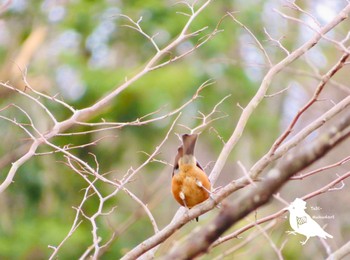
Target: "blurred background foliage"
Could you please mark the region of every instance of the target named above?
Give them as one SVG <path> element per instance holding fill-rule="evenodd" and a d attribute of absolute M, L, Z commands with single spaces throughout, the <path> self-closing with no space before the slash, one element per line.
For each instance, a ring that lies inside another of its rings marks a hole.
<path fill-rule="evenodd" d="M 22 72 L 27 69 L 27 81 L 37 90 L 64 100 L 77 109 L 91 105 L 140 70 L 155 53 L 154 47 L 143 35 L 125 26 L 131 24 L 121 13 L 137 21 L 142 16 L 140 24 L 147 34 L 156 35 L 155 40 L 162 49 L 180 33 L 188 18 L 179 12 L 190 12 L 186 6 L 170 0 L 131 1 L 113 0 L 94 1 L 88 0 L 56 1 L 51 0 L 39 1 L 13 0 L 0 17 L 0 80 L 23 90 Z M 156 159 L 171 163 L 179 141 L 176 135 L 188 131 L 182 125 L 193 128 L 200 123 L 198 110 L 206 115 L 224 96 L 231 95 L 220 106 L 218 116 L 225 116 L 202 131 L 197 149 L 198 156 L 209 171 L 222 146 L 218 136 L 228 140 L 242 109 L 255 93 L 267 69 L 267 64 L 250 35 L 230 18 L 225 16 L 226 12 L 239 11 L 234 15 L 251 30 L 267 49 L 274 64 L 286 55 L 268 41 L 263 28 L 267 29 L 272 36 L 278 38 L 286 36 L 282 43 L 290 50 L 297 48 L 310 36 L 310 31 L 296 23 L 288 22 L 273 11 L 273 7 L 306 20 L 304 15 L 282 7 L 283 1 L 224 0 L 214 1 L 193 23 L 191 31 L 208 26 L 204 33 L 182 43 L 170 55 L 178 55 L 195 46 L 200 39 L 218 26 L 221 32 L 193 53 L 178 61 L 148 74 L 120 94 L 109 107 L 94 116 L 89 122 L 130 122 L 159 109 L 153 117 L 170 112 L 189 100 L 204 81 L 211 79 L 216 82 L 202 91 L 201 97 L 185 108 L 174 131 Z M 52 251 L 47 245 L 57 246 L 67 234 L 75 218 L 75 209 L 82 199 L 87 183 L 69 168 L 60 153 L 37 156 L 21 167 L 12 185 L 0 197 L 0 259 L 46 259 Z M 101 173 L 108 173 L 111 179 L 120 179 L 130 167 L 137 168 L 162 140 L 175 116 L 143 126 L 132 126 L 89 134 L 60 136 L 53 139 L 54 144 L 77 146 L 96 141 L 95 145 L 73 150 L 73 154 L 95 166 L 94 154 L 98 161 Z M 294 90 L 263 101 L 249 122 L 245 134 L 235 149 L 219 181 L 219 185 L 240 176 L 236 163 L 240 159 L 248 168 L 266 151 L 283 127 L 317 83 L 315 79 L 302 77 L 290 72 L 277 77 L 271 87 L 271 93 L 292 85 Z M 117 207 L 112 214 L 98 218 L 99 234 L 104 244 L 114 235 L 112 243 L 104 249 L 102 259 L 116 259 L 154 232 L 142 209 L 125 194 L 120 193 L 112 200 L 107 202 L 104 212 Z M 178 207 L 170 193 L 171 166 L 152 161 L 128 186 L 152 211 L 160 227 L 168 224 Z M 27 135 L 13 124 L 0 120 L 0 133 L 3 139 L 0 151 L 2 158 L 0 180 L 4 179 L 13 160 L 24 151 L 18 150 L 29 141 Z M 59 251 L 59 259 L 76 259 L 92 244 L 91 225 L 85 218 L 79 227 Z M 52 124 L 43 111 L 31 101 L 3 87 L 0 91 L 1 108 L 14 102 L 28 112 L 39 129 L 45 132 Z M 344 1 L 319 1 L 300 1 L 300 5 L 325 23 L 343 7 Z M 339 55 L 331 45 L 319 44 L 308 58 L 322 71 L 329 67 Z M 60 121 L 70 117 L 70 111 L 49 100 L 42 100 Z M 23 113 L 12 107 L 1 113 L 22 123 L 29 122 Z M 83 207 L 85 214 L 95 214 L 99 198 L 92 196 Z M 66 131 L 70 133 L 91 130 L 90 126 L 76 126 Z M 260 250 L 250 259 L 265 259 L 271 252 Z M 312 71 L 306 62 L 296 62 L 295 69 Z M 112 191 L 111 187 L 102 183 L 96 184 L 104 195 Z M 174 239 L 193 229 L 198 224 L 189 223 Z M 298 259 L 296 252 L 287 246 L 288 259 Z M 335 100 L 345 95 L 339 90 L 333 90 L 332 95 Z M 275 232 L 276 239 L 284 239 L 283 228 Z M 202 223 L 211 218 L 215 211 L 201 218 Z M 52 148 L 40 147 L 39 152 L 50 152 Z M 166 242 L 162 250 L 167 250 L 172 242 Z M 344 33 L 345 29 L 340 26 L 337 30 Z"/>

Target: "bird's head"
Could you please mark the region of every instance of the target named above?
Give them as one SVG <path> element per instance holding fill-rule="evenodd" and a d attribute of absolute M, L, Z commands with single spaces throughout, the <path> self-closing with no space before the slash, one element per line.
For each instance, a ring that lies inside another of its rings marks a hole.
<path fill-rule="evenodd" d="M 288 211 L 302 210 L 306 209 L 306 202 L 303 200 L 299 198 L 296 198 L 287 208 Z"/>

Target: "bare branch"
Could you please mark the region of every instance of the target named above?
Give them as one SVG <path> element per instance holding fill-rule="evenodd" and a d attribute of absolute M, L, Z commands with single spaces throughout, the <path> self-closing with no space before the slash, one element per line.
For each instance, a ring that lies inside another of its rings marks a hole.
<path fill-rule="evenodd" d="M 201 112 L 202 117 L 200 118 L 202 122 L 201 124 L 191 130 L 191 133 L 199 132 L 200 130 L 204 128 L 210 124 L 215 121 L 223 118 L 227 116 L 226 115 L 220 116 L 213 118 L 210 117 L 219 111 L 217 109 L 225 100 L 231 96 L 232 95 L 227 95 L 217 103 L 209 114 L 205 115 L 202 113 Z"/>
<path fill-rule="evenodd" d="M 350 161 L 350 156 L 348 156 L 343 159 L 339 161 L 336 163 L 322 167 L 304 174 L 294 176 L 289 179 L 293 180 L 301 180 L 305 178 L 321 172 L 335 167 L 340 166 Z"/>
<path fill-rule="evenodd" d="M 331 77 L 333 77 L 344 65 L 350 54 L 350 53 L 345 53 L 335 65 L 323 76 L 321 81 L 315 91 L 311 99 L 300 109 L 299 110 L 297 114 L 284 133 L 276 140 L 271 149 L 269 152 L 269 154 L 273 155 L 282 142 L 289 136 L 298 120 L 305 111 L 316 102 L 320 94 Z"/>
<path fill-rule="evenodd" d="M 329 183 L 323 187 L 318 190 L 315 191 L 303 197 L 303 198 L 308 199 L 317 195 L 330 191 L 332 191 L 331 189 L 337 184 L 345 179 L 349 178 L 350 176 L 350 172 L 347 172 L 333 181 Z M 340 190 L 338 189 L 340 188 L 336 189 L 334 190 Z"/>
<path fill-rule="evenodd" d="M 227 159 L 232 150 L 242 135 L 249 118 L 259 104 L 263 99 L 269 87 L 273 77 L 286 67 L 296 59 L 301 56 L 315 45 L 323 37 L 321 36 L 325 34 L 345 19 L 346 19 L 350 11 L 350 3 L 328 24 L 321 28 L 320 33 L 315 34 L 312 38 L 281 61 L 272 67 L 268 72 L 264 78 L 256 94 L 255 95 L 244 109 L 233 133 L 223 148 L 213 169 L 210 175 L 210 180 L 214 185 L 218 178 Z"/>
<path fill-rule="evenodd" d="M 350 241 L 348 242 L 342 246 L 337 250 L 330 255 L 329 256 L 327 259 L 327 260 L 346 259 L 344 258 L 350 254 Z"/>
<path fill-rule="evenodd" d="M 212 243 L 225 231 L 234 223 L 259 207 L 267 203 L 272 195 L 293 175 L 320 158 L 330 151 L 333 147 L 341 142 L 350 136 L 350 113 L 349 113 L 329 131 L 313 142 L 305 149 L 297 154 L 288 156 L 280 166 L 270 171 L 265 179 L 255 187 L 232 202 L 225 204 L 219 214 L 211 223 L 189 237 L 185 243 L 180 246 L 175 246 L 166 257 L 168 259 L 189 259 L 197 256 L 205 252 Z"/>
<path fill-rule="evenodd" d="M 334 40 L 326 36 L 324 32 L 323 31 L 324 27 L 322 28 L 317 27 L 313 26 L 306 22 L 300 19 L 287 15 L 276 9 L 273 9 L 274 11 L 286 19 L 299 23 L 306 26 L 307 27 L 318 34 L 319 34 L 319 36 L 328 41 L 332 43 L 342 51 L 345 53 L 349 53 L 349 49 L 345 46 L 342 43 L 342 42 Z M 339 13 L 338 17 L 341 16 L 342 21 L 348 17 L 347 11 L 344 12 L 344 10 L 348 7 L 346 7 Z"/>
<path fill-rule="evenodd" d="M 234 246 L 212 260 L 226 259 L 224 258 L 227 257 L 248 244 L 252 241 L 258 237 L 256 236 L 262 234 L 262 232 L 260 232 L 257 234 L 254 232 L 252 232 L 245 240 L 240 243 L 235 246 Z M 262 231 L 266 232 L 267 231 L 276 225 L 277 221 L 275 220 L 272 221 L 264 227 L 263 226 Z M 255 225 L 253 223 L 253 226 L 258 226 L 260 224 L 255 223 Z M 218 246 L 219 243 L 219 240 L 222 238 L 220 238 L 216 241 Z M 238 236 L 230 238 L 230 239 L 235 238 L 239 238 L 237 237 Z M 214 243 L 213 246 L 214 248 Z"/>
<path fill-rule="evenodd" d="M 192 33 L 188 33 L 188 29 L 194 20 L 209 4 L 212 0 L 208 0 L 199 7 L 188 20 L 182 31 L 178 37 L 164 48 L 156 53 L 150 61 L 145 66 L 141 71 L 137 73 L 127 81 L 117 87 L 111 92 L 89 107 L 84 108 L 80 110 L 75 110 L 71 117 L 58 123 L 55 118 L 51 113 L 41 102 L 24 92 L 16 89 L 12 89 L 25 96 L 33 101 L 43 108 L 50 117 L 54 123 L 54 126 L 42 137 L 44 138 L 34 140 L 29 151 L 15 162 L 12 166 L 4 182 L 0 186 L 0 193 L 4 191 L 11 183 L 19 167 L 28 160 L 34 156 L 37 148 L 44 143 L 49 144 L 48 140 L 71 127 L 80 121 L 86 121 L 100 111 L 114 99 L 118 95 L 133 83 L 141 78 L 155 68 L 156 63 L 166 54 L 184 40 L 198 33 L 199 31 Z M 2 82 L 0 85 L 9 88 L 13 88 Z M 185 57 L 185 54 L 180 56 Z"/>
<path fill-rule="evenodd" d="M 43 109 L 51 119 L 55 125 L 56 123 L 57 125 L 57 121 L 55 117 L 54 116 L 45 105 L 40 102 L 38 98 L 35 98 L 21 90 L 18 89 L 11 86 L 7 83 L 4 83 L 0 82 L 0 85 L 6 88 L 10 89 L 19 93 L 24 96 L 33 101 Z"/>
<path fill-rule="evenodd" d="M 211 248 L 215 247 L 225 242 L 237 237 L 248 230 L 255 227 L 257 225 L 259 225 L 270 221 L 279 218 L 287 211 L 285 207 L 277 212 L 257 220 L 241 228 L 230 234 L 223 237 L 218 238 L 212 245 Z M 321 188 L 306 195 L 302 197 L 303 200 L 307 200 L 323 193 L 331 191 L 330 189 L 340 182 L 341 182 L 345 179 L 350 177 L 348 172 L 333 181 L 327 184 Z M 282 203 L 287 206 L 289 205 L 284 202 Z"/>
<path fill-rule="evenodd" d="M 311 123 L 305 127 L 297 134 L 281 145 L 273 155 L 266 154 L 258 161 L 254 165 L 250 170 L 250 175 L 254 178 L 260 174 L 267 166 L 271 162 L 276 160 L 286 154 L 287 152 L 298 144 L 308 136 L 316 129 L 320 127 L 336 115 L 345 110 L 350 106 L 350 96 L 348 96 L 328 111 L 315 120 Z"/>
<path fill-rule="evenodd" d="M 142 20 L 142 15 L 137 22 L 136 22 L 128 16 L 127 15 L 119 14 L 119 16 L 123 17 L 129 20 L 129 21 L 132 25 L 133 26 L 127 25 L 122 25 L 124 26 L 132 29 L 137 31 L 144 36 L 149 40 L 156 50 L 158 53 L 160 50 L 157 44 L 154 40 L 154 39 L 156 35 L 153 36 L 149 36 L 148 34 L 144 32 L 140 25 L 140 24 Z"/>
<path fill-rule="evenodd" d="M 263 46 L 253 33 L 243 24 L 234 17 L 233 13 L 227 13 L 227 15 L 228 15 L 238 24 L 248 32 L 254 40 L 259 48 L 263 53 L 265 58 L 268 63 L 269 67 L 272 67 L 273 65 L 271 61 L 269 56 L 268 56 L 267 52 Z"/>

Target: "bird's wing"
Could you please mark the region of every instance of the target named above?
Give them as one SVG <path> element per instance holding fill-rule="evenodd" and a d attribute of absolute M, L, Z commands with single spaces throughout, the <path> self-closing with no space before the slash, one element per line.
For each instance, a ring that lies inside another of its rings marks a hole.
<path fill-rule="evenodd" d="M 306 218 L 306 223 L 301 226 L 299 231 L 303 234 L 310 236 L 318 236 L 324 238 L 327 236 L 331 238 L 333 237 L 323 230 L 321 226 L 306 213 L 305 214 L 305 215 L 301 217 Z"/>
<path fill-rule="evenodd" d="M 201 169 L 203 171 L 204 171 L 200 164 L 199 165 L 198 160 L 196 163 L 197 167 Z"/>
<path fill-rule="evenodd" d="M 307 223 L 307 217 L 306 216 L 302 216 L 300 217 L 296 216 L 297 224 L 299 229 L 299 225 L 300 226 Z"/>
<path fill-rule="evenodd" d="M 177 154 L 175 158 L 173 170 L 172 175 L 173 177 L 174 175 L 179 168 L 179 164 L 178 163 L 179 159 L 183 156 L 183 148 L 181 145 L 178 149 Z"/>

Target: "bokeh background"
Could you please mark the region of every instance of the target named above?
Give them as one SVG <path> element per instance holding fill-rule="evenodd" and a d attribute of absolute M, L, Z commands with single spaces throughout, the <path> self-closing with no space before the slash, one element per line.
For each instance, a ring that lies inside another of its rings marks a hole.
<path fill-rule="evenodd" d="M 178 55 L 195 46 L 200 38 L 218 28 L 223 30 L 205 44 L 183 59 L 148 74 L 124 91 L 106 108 L 94 116 L 89 122 L 129 122 L 155 111 L 154 117 L 170 112 L 189 100 L 204 81 L 211 79 L 216 82 L 203 90 L 201 96 L 184 109 L 174 130 L 154 161 L 148 164 L 128 186 L 150 209 L 160 228 L 169 223 L 178 208 L 170 193 L 171 166 L 179 140 L 178 136 L 201 123 L 199 111 L 207 115 L 222 98 L 230 95 L 218 108 L 216 115 L 223 118 L 213 122 L 202 130 L 196 150 L 198 158 L 209 173 L 225 141 L 231 135 L 241 111 L 257 90 L 268 68 L 268 64 L 249 33 L 228 17 L 223 18 L 226 12 L 236 12 L 235 17 L 250 29 L 266 48 L 274 64 L 287 55 L 264 34 L 264 27 L 274 39 L 279 39 L 288 50 L 294 50 L 311 37 L 313 32 L 305 26 L 282 18 L 273 8 L 313 25 L 312 17 L 285 7 L 286 1 L 223 0 L 213 1 L 197 18 L 191 27 L 192 31 L 208 26 L 204 33 L 180 44 L 171 55 Z M 23 74 L 26 70 L 27 79 L 33 88 L 48 95 L 60 98 L 75 108 L 83 108 L 91 105 L 140 70 L 155 53 L 155 49 L 145 37 L 124 25 L 131 25 L 121 14 L 125 14 L 136 21 L 142 17 L 140 24 L 145 32 L 151 35 L 159 34 L 154 39 L 163 48 L 181 32 L 187 18 L 178 12 L 188 12 L 186 5 L 171 1 L 136 1 L 108 0 L 100 1 L 82 0 L 38 1 L 13 0 L 1 2 L 3 7 L 0 18 L 0 80 L 24 90 Z M 67 166 L 61 153 L 37 155 L 20 168 L 13 183 L 0 197 L 0 259 L 46 259 L 53 252 L 47 245 L 56 246 L 66 237 L 75 217 L 75 208 L 81 202 L 87 183 Z M 342 54 L 332 43 L 323 40 L 303 58 L 298 60 L 273 79 L 269 95 L 288 87 L 282 94 L 265 99 L 250 119 L 244 134 L 232 153 L 216 186 L 223 185 L 244 174 L 237 164 L 239 160 L 248 169 L 267 151 L 275 139 L 288 124 L 302 105 L 306 103 L 318 83 L 315 71 L 326 72 Z M 96 155 L 101 173 L 107 173 L 109 179 L 121 179 L 131 166 L 135 170 L 164 138 L 175 116 L 154 123 L 79 135 L 63 135 L 51 140 L 56 144 L 78 146 L 97 141 L 95 145 L 76 149 L 71 152 L 90 164 L 96 165 L 92 154 Z M 152 227 L 142 208 L 122 192 L 106 204 L 105 211 L 117 207 L 111 214 L 98 218 L 99 234 L 105 243 L 114 235 L 112 242 L 103 250 L 102 259 L 116 259 L 154 233 Z M 341 190 L 312 199 L 310 205 L 322 207 L 320 214 L 335 215 L 334 219 L 320 221 L 335 238 L 330 243 L 334 250 L 350 238 L 348 187 Z M 30 141 L 25 133 L 16 126 L 0 119 L 0 134 L 2 138 L 0 149 L 0 180 L 4 179 L 13 161 L 24 152 L 20 149 Z M 278 245 L 288 239 L 283 251 L 287 259 L 299 259 L 304 256 L 321 257 L 326 254 L 317 240 L 302 248 L 298 243 L 303 237 L 287 237 L 284 232 L 290 227 L 283 217 L 269 234 Z M 344 68 L 335 78 L 341 85 L 330 85 L 321 96 L 326 100 L 318 102 L 310 109 L 297 126 L 299 130 L 348 94 L 348 68 Z M 52 126 L 51 121 L 39 107 L 23 96 L 4 88 L 0 88 L 0 108 L 14 103 L 26 110 L 43 133 Z M 282 194 L 289 202 L 320 187 L 334 178 L 334 174 L 346 172 L 349 168 L 346 164 L 319 176 L 302 181 L 293 182 L 282 190 Z M 77 259 L 92 243 L 90 222 L 84 220 L 58 253 L 60 259 Z M 311 13 L 321 24 L 326 24 L 346 5 L 346 1 L 318 1 L 297 1 L 302 8 Z M 274 259 L 276 255 L 258 230 L 253 229 L 258 237 L 237 252 L 247 259 Z M 219 210 L 214 210 L 201 217 L 199 223 L 191 222 L 161 246 L 159 254 L 166 252 L 173 243 L 197 227 L 208 222 Z M 59 120 L 67 119 L 71 112 L 54 102 L 42 100 Z M 315 167 L 338 161 L 348 154 L 348 145 L 343 145 Z M 13 107 L 0 112 L 5 116 L 23 123 L 28 122 L 24 115 Z M 236 238 L 213 250 L 209 259 L 242 242 Z M 341 39 L 349 31 L 349 24 L 342 24 L 330 32 L 330 37 Z M 98 198 L 92 196 L 83 207 L 85 214 L 93 214 L 97 209 Z M 284 206 L 275 201 L 271 207 L 259 210 L 258 217 L 272 213 Z M 66 131 L 70 133 L 92 130 L 90 126 L 76 126 Z M 99 182 L 97 186 L 105 195 L 112 191 L 112 187 Z M 250 216 L 231 230 L 255 220 Z M 44 154 L 53 150 L 43 145 L 38 152 Z M 241 190 L 228 198 L 239 196 Z"/>

